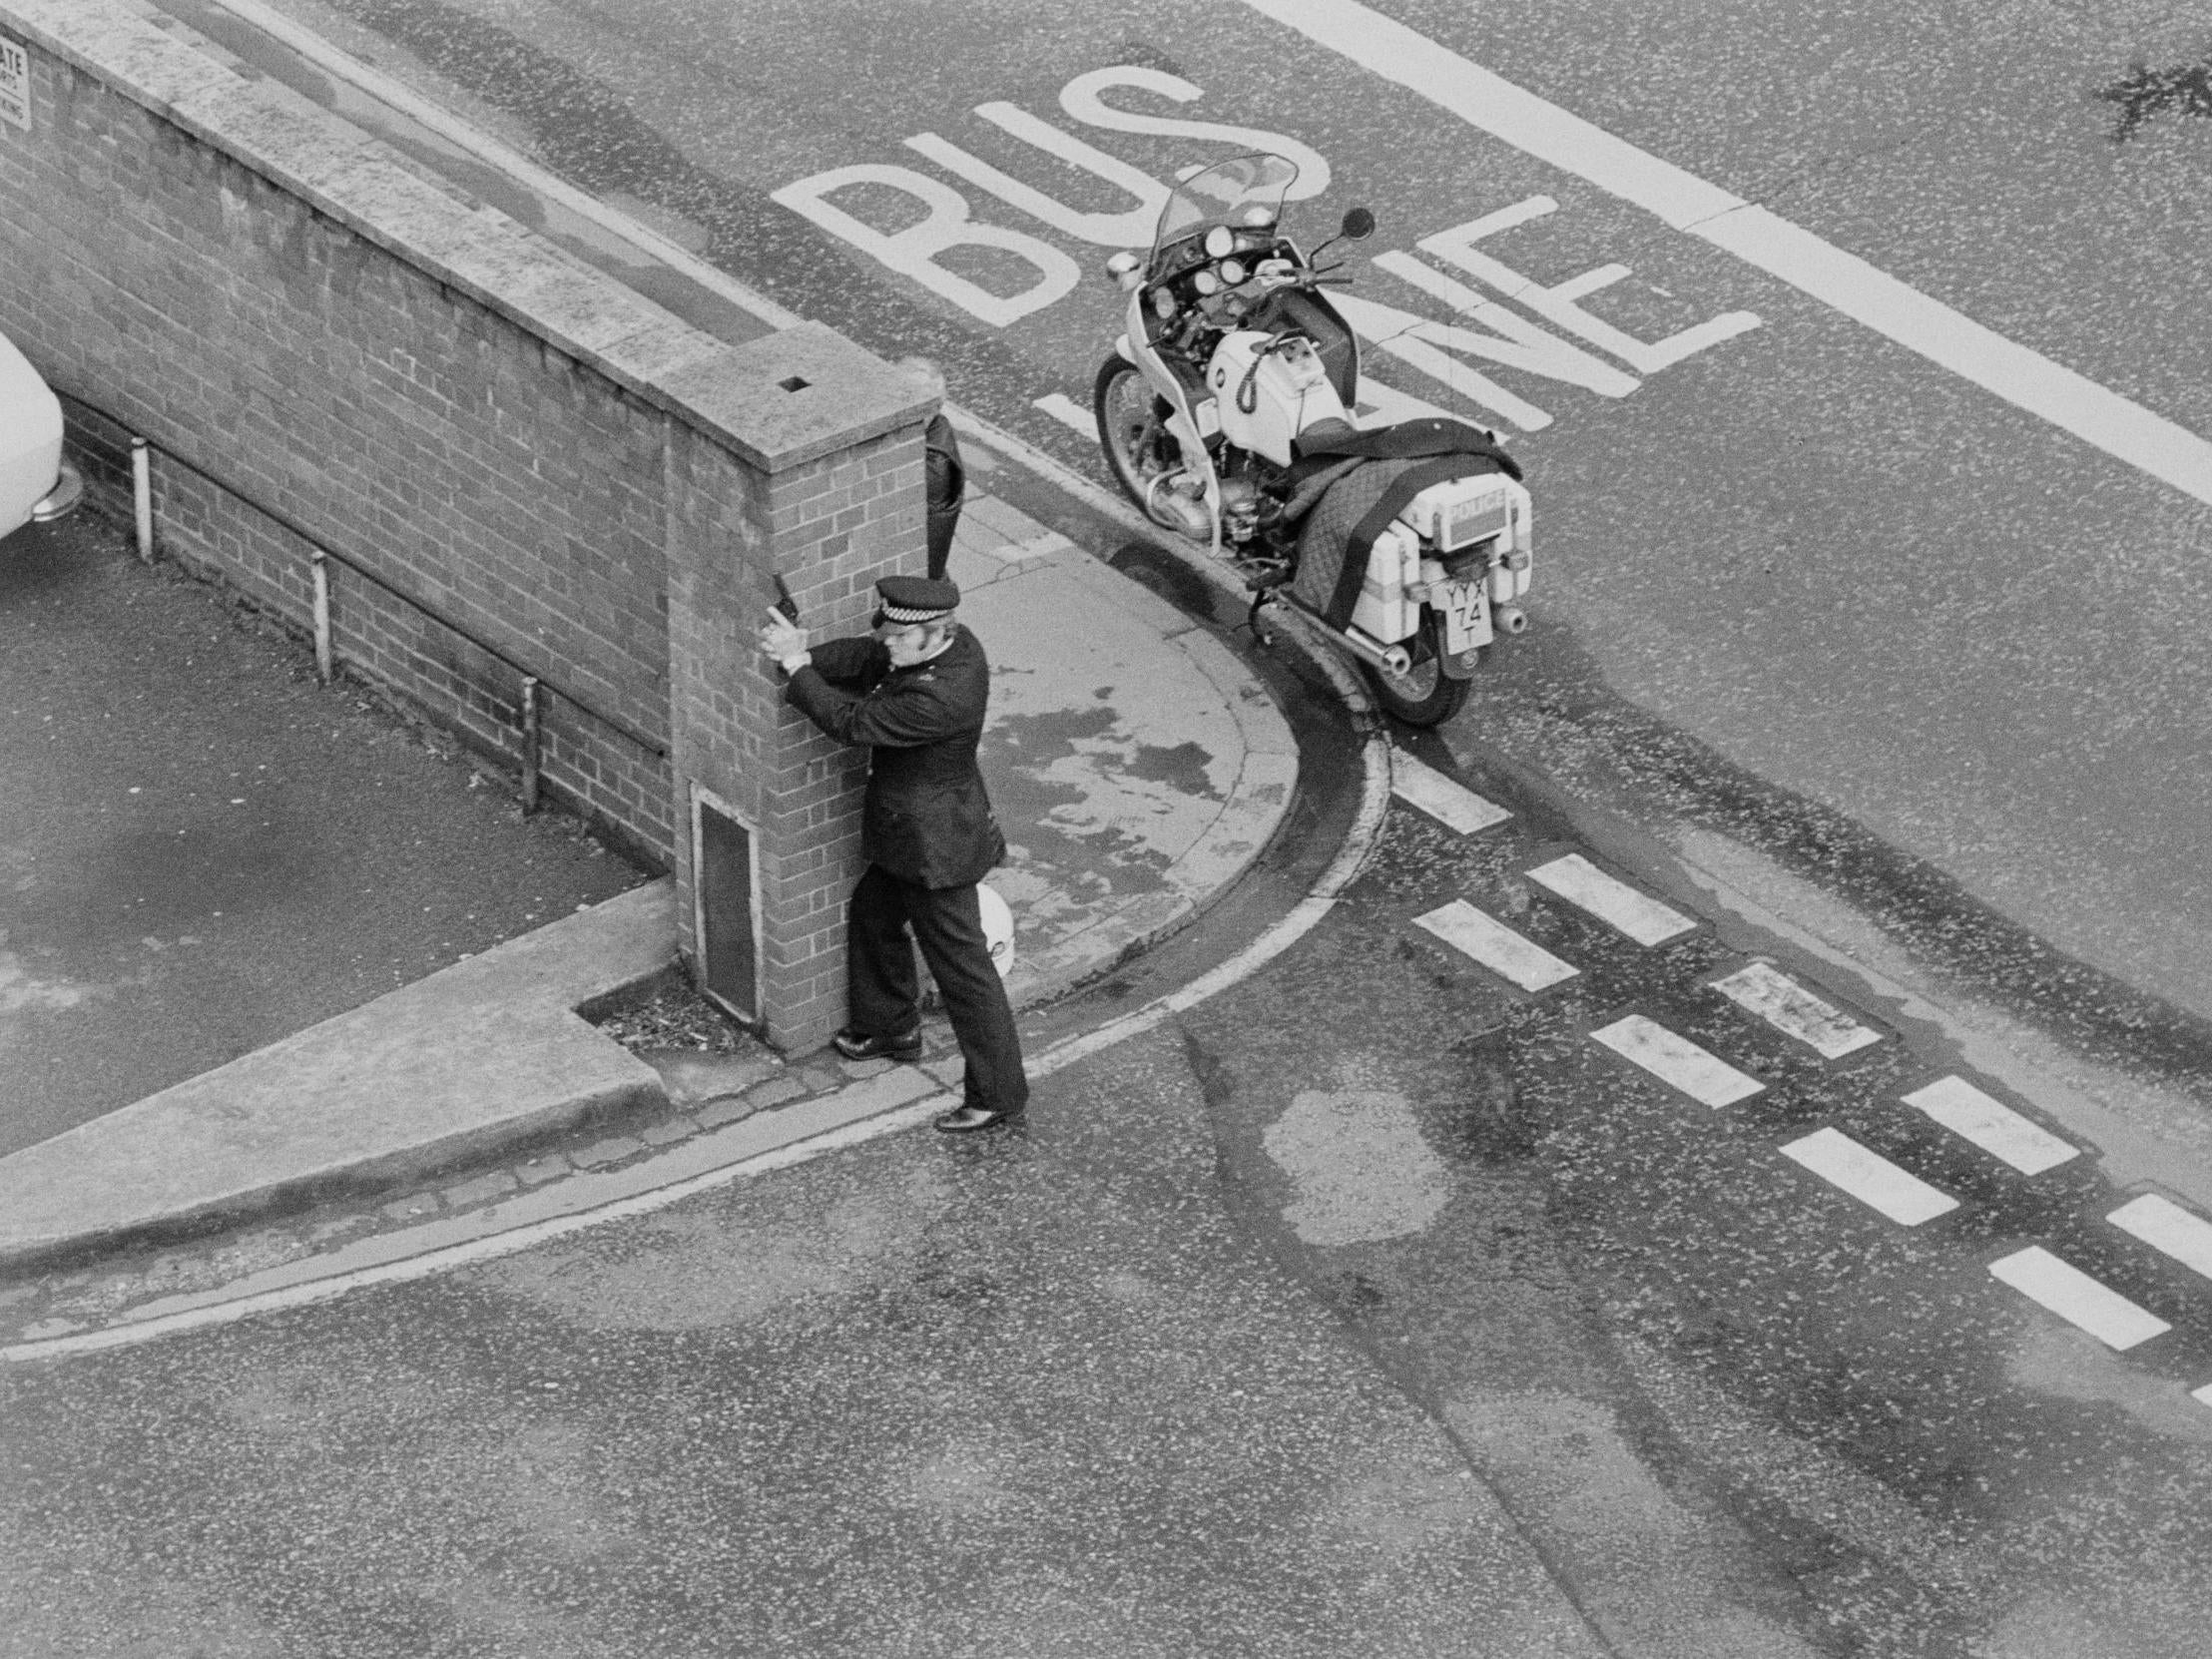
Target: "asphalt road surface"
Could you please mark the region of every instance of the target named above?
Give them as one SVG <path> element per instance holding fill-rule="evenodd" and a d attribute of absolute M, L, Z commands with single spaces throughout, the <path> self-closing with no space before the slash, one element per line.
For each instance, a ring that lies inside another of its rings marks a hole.
<path fill-rule="evenodd" d="M 1323 924 L 1262 972 L 1167 1023 L 1041 1078 L 1027 1125 L 974 1143 L 914 1132 L 844 1149 L 433 1277 L 120 1349 L 0 1368 L 9 1479 L 0 1483 L 0 1654 L 404 1655 L 793 1654 L 1909 1656 L 1930 1659 L 2179 1659 L 2201 1653 L 2212 1575 L 2200 1497 L 2212 1463 L 2212 1285 L 2094 1158 L 1899 1009 L 1859 1006 L 1771 933 L 1632 881 L 1539 810 L 1467 834 L 1400 805 L 1371 867 Z"/>
<path fill-rule="evenodd" d="M 1541 528 L 1532 632 L 1445 733 L 1407 746 L 1516 812 L 1469 833 L 1401 805 L 1377 862 L 1320 929 L 1235 991 L 1041 1082 L 1031 1127 L 972 1148 L 909 1135 L 824 1158 L 498 1263 L 160 1343 L 0 1373 L 14 1480 L 0 1484 L 0 1571 L 22 1652 L 383 1653 L 1570 1653 L 2159 1659 L 2202 1651 L 2212 1542 L 2199 1514 L 2212 1434 L 2212 1070 L 2202 630 L 2212 343 L 2195 290 L 2212 208 L 2212 124 L 2192 115 L 2212 32 L 2144 10 L 1520 7 L 1506 13 L 1388 0 L 1381 23 L 1338 4 L 768 6 L 514 0 L 285 0 L 283 5 L 789 304 L 886 352 L 937 355 L 962 402 L 1082 469 L 1096 461 L 1066 420 L 1119 323 L 1098 265 L 1178 167 L 1251 147 L 1296 147 L 1316 228 L 1365 201 L 1384 227 L 1359 254 L 1377 374 L 1394 390 L 1497 424 L 1527 460 Z"/>
<path fill-rule="evenodd" d="M 1540 519 L 1532 679 L 1454 723 L 1453 747 L 1546 763 L 1561 743 L 1604 746 L 1637 715 L 1775 788 L 1780 806 L 1833 814 L 2058 950 L 2200 1015 L 2212 1012 L 2212 877 L 2199 848 L 2212 804 L 2204 559 L 2212 540 L 2212 339 L 2200 303 L 2201 251 L 2212 236 L 2212 25 L 2166 8 L 1871 5 L 1836 14 L 1783 3 L 1617 9 L 1562 1 L 1475 12 L 1436 0 L 1242 0 L 1216 5 L 706 5 L 680 0 L 281 0 L 282 5 L 784 301 L 892 355 L 920 348 L 945 361 L 959 400 L 1095 474 L 1093 449 L 1043 406 L 1079 406 L 1120 322 L 1100 262 L 1138 235 L 1178 169 L 1263 146 L 1303 163 L 1296 224 L 1318 239 L 1354 201 L 1372 205 L 1383 227 L 1354 267 L 1377 381 L 1499 427 L 1526 459 Z"/>

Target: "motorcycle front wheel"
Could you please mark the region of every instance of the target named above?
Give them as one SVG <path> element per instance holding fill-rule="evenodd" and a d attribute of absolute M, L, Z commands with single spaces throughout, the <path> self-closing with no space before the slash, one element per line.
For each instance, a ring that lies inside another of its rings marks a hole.
<path fill-rule="evenodd" d="M 1094 385 L 1094 414 L 1103 455 L 1118 486 L 1149 516 L 1171 528 L 1178 527 L 1150 510 L 1152 484 L 1179 464 L 1179 448 L 1166 423 L 1169 409 L 1136 367 L 1116 354 L 1108 357 L 1100 367 Z"/>
<path fill-rule="evenodd" d="M 1360 665 L 1383 711 L 1398 720 L 1417 727 L 1434 727 L 1449 719 L 1463 707 L 1471 693 L 1471 682 L 1449 678 L 1441 671 L 1444 619 L 1432 609 L 1424 612 L 1421 630 L 1407 643 L 1413 660 L 1405 676 L 1393 676 L 1364 661 Z"/>

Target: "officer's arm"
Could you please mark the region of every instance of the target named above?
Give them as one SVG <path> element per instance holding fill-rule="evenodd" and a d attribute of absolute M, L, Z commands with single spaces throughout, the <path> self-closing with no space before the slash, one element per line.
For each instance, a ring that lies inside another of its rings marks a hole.
<path fill-rule="evenodd" d="M 977 712 L 956 707 L 933 681 L 908 681 L 870 695 L 855 695 L 830 684 L 813 668 L 802 668 L 787 687 L 786 698 L 828 735 L 843 744 L 911 748 L 970 730 L 978 724 Z"/>
<path fill-rule="evenodd" d="M 888 652 L 879 642 L 868 636 L 850 636 L 829 640 L 809 650 L 813 668 L 821 677 L 834 685 L 864 688 L 888 669 Z"/>

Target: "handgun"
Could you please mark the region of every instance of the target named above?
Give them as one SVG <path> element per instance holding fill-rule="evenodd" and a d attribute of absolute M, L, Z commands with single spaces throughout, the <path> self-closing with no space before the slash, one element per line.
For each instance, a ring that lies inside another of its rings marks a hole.
<path fill-rule="evenodd" d="M 779 572 L 772 575 L 777 595 L 774 609 L 781 613 L 787 620 L 795 625 L 799 623 L 799 609 L 783 574 Z"/>

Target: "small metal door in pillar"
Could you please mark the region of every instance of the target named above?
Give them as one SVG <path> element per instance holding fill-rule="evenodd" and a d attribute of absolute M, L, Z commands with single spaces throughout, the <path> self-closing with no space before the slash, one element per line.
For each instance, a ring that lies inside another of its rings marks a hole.
<path fill-rule="evenodd" d="M 712 794 L 694 787 L 694 878 L 698 972 L 703 992 L 749 1024 L 760 1021 L 759 961 L 760 957 L 757 844 L 752 827 Z"/>

